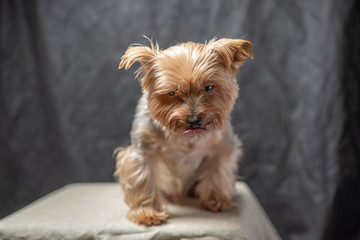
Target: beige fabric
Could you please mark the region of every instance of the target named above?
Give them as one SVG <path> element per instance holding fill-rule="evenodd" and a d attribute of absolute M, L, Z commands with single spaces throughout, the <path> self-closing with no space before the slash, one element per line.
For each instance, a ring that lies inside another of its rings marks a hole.
<path fill-rule="evenodd" d="M 140 226 L 128 221 L 125 216 L 128 210 L 122 199 L 121 187 L 116 183 L 85 183 L 68 185 L 44 197 L 0 221 L 0 239 L 108 239 L 125 240 L 140 239 L 162 239 L 166 240 L 177 239 L 197 239 L 202 240 L 225 239 L 234 239 L 271 240 L 280 239 L 276 232 L 251 191 L 245 183 L 239 182 L 236 185 L 238 206 L 230 211 L 219 213 L 212 213 L 200 208 L 199 203 L 195 200 L 186 206 L 168 205 L 170 217 L 167 223 L 161 226 L 148 227 Z"/>

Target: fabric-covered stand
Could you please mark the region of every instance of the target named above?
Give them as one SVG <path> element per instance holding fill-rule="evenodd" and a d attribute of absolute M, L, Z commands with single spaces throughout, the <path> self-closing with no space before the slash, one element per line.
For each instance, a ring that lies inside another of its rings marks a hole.
<path fill-rule="evenodd" d="M 167 206 L 170 216 L 166 224 L 159 226 L 147 227 L 134 224 L 126 219 L 128 208 L 124 203 L 120 186 L 116 183 L 87 183 L 71 184 L 51 193 L 0 221 L 0 239 L 95 239 L 124 239 L 128 240 L 137 239 L 162 239 L 166 240 L 177 239 L 199 239 L 203 240 L 218 239 L 230 239 L 275 240 L 280 238 L 254 195 L 246 184 L 242 182 L 236 182 L 236 198 L 237 206 L 228 211 L 219 213 L 214 213 L 201 209 L 198 201 L 192 199 L 188 205 L 177 205 L 171 204 Z"/>

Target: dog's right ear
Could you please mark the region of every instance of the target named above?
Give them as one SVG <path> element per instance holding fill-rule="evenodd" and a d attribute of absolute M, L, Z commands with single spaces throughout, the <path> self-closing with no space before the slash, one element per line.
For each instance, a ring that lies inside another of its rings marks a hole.
<path fill-rule="evenodd" d="M 154 61 L 154 59 L 159 52 L 159 47 L 157 43 L 154 45 L 151 40 L 149 40 L 151 45 L 150 47 L 145 46 L 141 45 L 132 45 L 126 50 L 125 54 L 121 57 L 121 61 L 119 65 L 119 69 L 123 68 L 128 69 L 136 62 L 139 62 L 141 65 L 136 72 L 136 77 L 140 82 L 142 86 L 143 90 L 147 90 L 151 81 L 153 69 L 152 68 Z"/>
<path fill-rule="evenodd" d="M 136 45 L 132 45 L 126 50 L 125 54 L 121 57 L 121 61 L 119 65 L 119 69 L 125 67 L 126 70 L 130 68 L 133 64 L 133 63 L 137 62 L 141 63 L 141 65 L 146 67 L 147 65 L 151 64 L 152 60 L 156 55 L 156 49 L 147 47 L 148 46 Z"/>

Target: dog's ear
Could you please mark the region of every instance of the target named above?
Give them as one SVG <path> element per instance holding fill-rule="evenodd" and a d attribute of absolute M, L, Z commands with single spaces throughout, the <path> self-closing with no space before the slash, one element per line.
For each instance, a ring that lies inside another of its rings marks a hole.
<path fill-rule="evenodd" d="M 125 54 L 121 57 L 121 61 L 119 65 L 119 69 L 123 68 L 128 69 L 136 62 L 139 62 L 141 65 L 136 72 L 136 78 L 138 78 L 142 86 L 143 90 L 147 90 L 151 81 L 152 75 L 152 68 L 154 61 L 154 59 L 159 52 L 159 47 L 157 43 L 154 45 L 151 40 L 149 40 L 151 45 L 150 47 L 145 46 L 141 45 L 132 45 L 126 50 Z"/>
<path fill-rule="evenodd" d="M 210 42 L 209 46 L 212 50 L 214 52 L 219 56 L 219 60 L 224 66 L 228 71 L 233 70 L 236 72 L 239 67 L 244 64 L 246 59 L 253 59 L 252 42 L 240 39 L 228 39 L 224 38 Z"/>

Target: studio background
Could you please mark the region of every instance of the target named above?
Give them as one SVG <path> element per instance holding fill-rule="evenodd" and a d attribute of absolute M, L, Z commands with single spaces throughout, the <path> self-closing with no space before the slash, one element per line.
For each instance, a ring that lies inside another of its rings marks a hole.
<path fill-rule="evenodd" d="M 161 0 L 155 1 L 30 1 L 2 0 L 0 26 L 1 62 L 0 95 L 0 218 L 5 216 L 49 192 L 71 182 L 114 181 L 113 175 L 115 164 L 112 153 L 117 146 L 130 144 L 129 134 L 136 104 L 141 92 L 138 82 L 134 80 L 135 66 L 128 71 L 117 69 L 122 55 L 130 43 L 149 44 L 143 35 L 154 38 L 164 48 L 185 41 L 203 42 L 214 37 L 241 38 L 249 40 L 254 44 L 254 60 L 250 60 L 239 70 L 240 95 L 233 112 L 233 124 L 236 132 L 242 140 L 245 154 L 240 163 L 239 173 L 256 194 L 283 239 L 360 239 L 359 149 L 359 68 L 360 19 L 359 3 L 355 1 L 280 1 L 276 0 L 204 1 Z"/>

